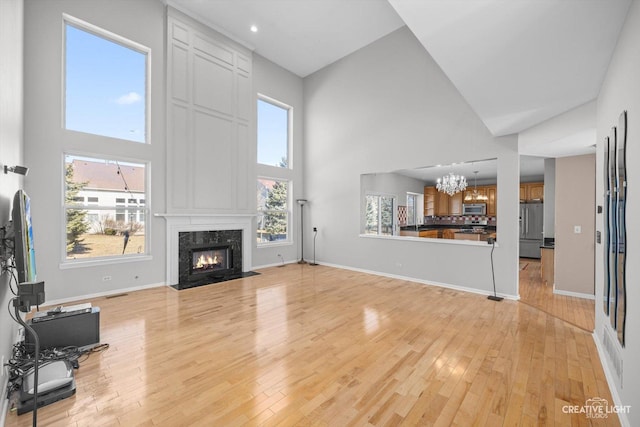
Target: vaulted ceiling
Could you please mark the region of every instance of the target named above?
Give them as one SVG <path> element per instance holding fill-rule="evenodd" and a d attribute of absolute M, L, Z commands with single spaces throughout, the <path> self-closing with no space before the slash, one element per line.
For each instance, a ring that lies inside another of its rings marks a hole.
<path fill-rule="evenodd" d="M 406 24 L 495 136 L 516 133 L 596 99 L 631 0 L 336 0 L 167 0 L 169 4 L 193 16 L 299 76 L 304 77 L 355 51 Z M 257 33 L 250 30 L 252 25 L 256 25 Z"/>

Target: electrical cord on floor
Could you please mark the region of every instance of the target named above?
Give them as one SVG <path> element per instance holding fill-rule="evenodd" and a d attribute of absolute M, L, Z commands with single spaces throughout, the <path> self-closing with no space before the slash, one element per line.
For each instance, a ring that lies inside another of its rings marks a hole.
<path fill-rule="evenodd" d="M 23 341 L 13 345 L 13 357 L 5 364 L 9 371 L 9 380 L 7 388 L 7 397 L 10 397 L 12 393 L 20 389 L 23 376 L 36 365 L 31 347 L 27 348 Z M 75 346 L 71 346 L 45 349 L 40 352 L 39 363 L 40 367 L 48 363 L 61 360 L 68 360 L 75 369 L 79 369 L 79 364 L 88 359 L 91 354 L 102 352 L 109 348 L 109 343 L 104 343 L 88 349 L 81 349 Z"/>

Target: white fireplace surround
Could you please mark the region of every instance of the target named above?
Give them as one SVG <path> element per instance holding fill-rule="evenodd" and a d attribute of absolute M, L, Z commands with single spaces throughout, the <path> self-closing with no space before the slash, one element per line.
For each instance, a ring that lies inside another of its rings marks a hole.
<path fill-rule="evenodd" d="M 255 214 L 221 214 L 217 215 L 205 214 L 155 214 L 155 216 L 162 217 L 166 220 L 167 259 L 166 266 L 166 285 L 170 286 L 178 283 L 179 279 L 179 232 L 233 230 L 242 230 L 242 271 L 247 272 L 251 270 L 252 263 L 251 260 L 252 225 Z"/>

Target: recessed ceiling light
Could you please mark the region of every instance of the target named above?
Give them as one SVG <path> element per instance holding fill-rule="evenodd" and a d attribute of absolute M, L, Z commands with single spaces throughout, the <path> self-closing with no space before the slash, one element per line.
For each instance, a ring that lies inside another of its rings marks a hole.
<path fill-rule="evenodd" d="M 258 27 L 255 25 L 251 25 L 250 29 L 252 33 L 253 31 L 255 34 L 258 30 Z"/>

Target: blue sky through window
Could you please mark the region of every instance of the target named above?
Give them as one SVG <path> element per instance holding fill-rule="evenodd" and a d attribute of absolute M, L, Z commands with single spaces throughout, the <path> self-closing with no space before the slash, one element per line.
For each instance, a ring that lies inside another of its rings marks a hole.
<path fill-rule="evenodd" d="M 65 125 L 66 129 L 138 142 L 146 142 L 146 69 L 147 55 L 132 49 L 67 24 L 66 29 L 66 104 Z"/>
<path fill-rule="evenodd" d="M 257 111 L 257 138 L 258 142 L 257 155 L 257 163 L 274 166 L 279 166 L 283 157 L 288 164 L 288 156 L 288 110 L 270 103 L 263 100 L 258 100 Z"/>

